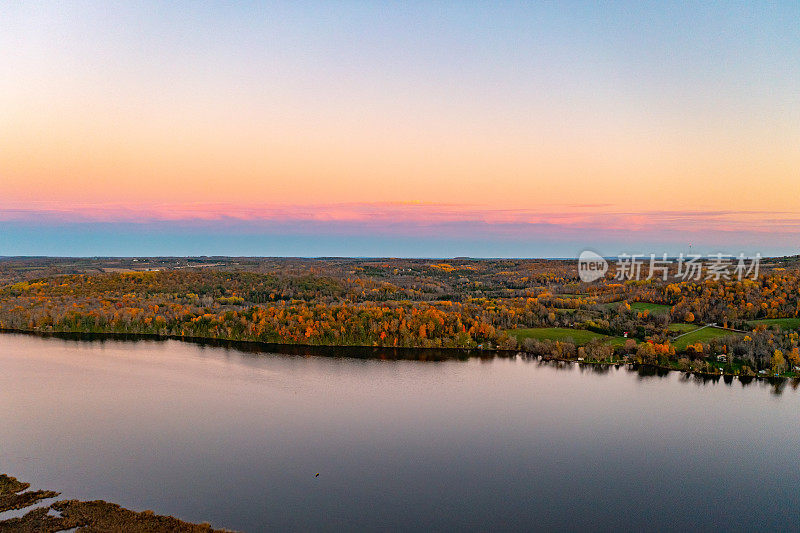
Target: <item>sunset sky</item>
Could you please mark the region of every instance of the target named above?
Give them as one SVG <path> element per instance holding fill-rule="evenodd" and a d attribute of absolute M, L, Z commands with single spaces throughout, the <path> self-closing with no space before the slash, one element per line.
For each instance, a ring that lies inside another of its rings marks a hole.
<path fill-rule="evenodd" d="M 242 2 L 234 6 L 200 2 L 8 2 L 0 8 L 0 255 L 159 255 L 575 256 L 587 247 L 605 254 L 683 252 L 691 242 L 699 252 L 794 254 L 800 251 L 800 12 L 799 2 L 551 2 Z"/>

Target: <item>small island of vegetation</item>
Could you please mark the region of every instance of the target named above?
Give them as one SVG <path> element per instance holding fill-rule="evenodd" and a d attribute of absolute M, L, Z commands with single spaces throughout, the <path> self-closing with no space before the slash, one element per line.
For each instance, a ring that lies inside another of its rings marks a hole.
<path fill-rule="evenodd" d="M 37 506 L 21 516 L 0 520 L 0 532 L 33 532 L 46 533 L 70 530 L 87 533 L 117 531 L 144 533 L 169 531 L 173 532 L 200 533 L 212 533 L 216 531 L 226 531 L 213 529 L 209 524 L 191 524 L 170 516 L 157 515 L 151 511 L 135 512 L 101 500 L 92 501 L 62 500 L 50 504 Z M 0 513 L 13 510 L 25 509 L 41 503 L 45 500 L 58 497 L 59 492 L 40 490 L 29 490 L 30 484 L 4 474 L 0 474 Z"/>

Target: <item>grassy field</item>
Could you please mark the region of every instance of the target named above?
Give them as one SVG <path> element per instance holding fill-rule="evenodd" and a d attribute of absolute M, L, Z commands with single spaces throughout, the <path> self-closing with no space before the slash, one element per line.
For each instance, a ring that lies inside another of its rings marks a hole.
<path fill-rule="evenodd" d="M 768 327 L 777 327 L 784 330 L 795 330 L 800 328 L 800 318 L 779 318 L 775 319 L 761 319 L 750 321 L 749 324 L 753 326 L 763 324 Z"/>
<path fill-rule="evenodd" d="M 680 323 L 673 323 L 668 326 L 668 330 L 672 332 L 680 333 L 681 334 L 690 332 L 699 328 L 700 326 L 694 324 Z"/>
<path fill-rule="evenodd" d="M 566 328 L 521 328 L 508 331 L 509 335 L 514 336 L 520 343 L 526 338 L 532 338 L 542 340 L 566 341 L 570 340 L 578 345 L 584 345 L 594 339 L 600 339 L 609 342 L 613 345 L 623 345 L 626 339 L 619 337 L 613 337 L 585 330 Z"/>
<path fill-rule="evenodd" d="M 741 336 L 742 334 L 720 328 L 710 327 L 698 329 L 697 330 L 682 336 L 675 341 L 674 345 L 677 350 L 685 350 L 688 345 L 698 342 L 707 343 L 712 340 L 728 336 Z"/>
<path fill-rule="evenodd" d="M 647 310 L 651 314 L 669 314 L 671 307 L 667 305 L 643 302 L 635 302 L 631 304 L 631 308 L 636 311 L 643 311 Z"/>

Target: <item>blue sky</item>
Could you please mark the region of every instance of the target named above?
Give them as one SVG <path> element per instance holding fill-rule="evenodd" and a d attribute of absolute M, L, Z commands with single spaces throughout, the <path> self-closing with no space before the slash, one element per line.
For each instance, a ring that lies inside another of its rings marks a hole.
<path fill-rule="evenodd" d="M 0 254 L 119 255 L 169 254 L 471 256 L 566 256 L 590 246 L 610 255 L 633 250 L 679 252 L 689 241 L 717 251 L 795 254 L 800 227 L 800 2 L 265 2 L 16 2 L 0 7 L 0 71 L 12 74 L 0 77 Z"/>

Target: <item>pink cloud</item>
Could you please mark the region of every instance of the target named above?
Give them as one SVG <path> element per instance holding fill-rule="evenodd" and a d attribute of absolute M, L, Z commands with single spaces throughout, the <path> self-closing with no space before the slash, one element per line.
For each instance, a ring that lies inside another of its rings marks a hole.
<path fill-rule="evenodd" d="M 57 225 L 75 223 L 123 223 L 134 224 L 171 223 L 183 225 L 240 226 L 251 230 L 279 228 L 311 233 L 324 230 L 347 233 L 369 234 L 470 236 L 476 232 L 484 235 L 510 238 L 536 236 L 554 237 L 563 236 L 591 238 L 598 235 L 624 234 L 683 239 L 686 235 L 735 234 L 790 236 L 800 234 L 800 213 L 789 212 L 741 211 L 663 211 L 633 212 L 614 210 L 605 204 L 569 205 L 530 209 L 493 209 L 480 206 L 413 202 L 347 203 L 316 205 L 236 205 L 217 203 L 191 204 L 155 204 L 143 206 L 120 204 L 64 205 L 52 202 L 42 202 L 24 206 L 0 205 L 0 222 L 12 222 Z"/>

